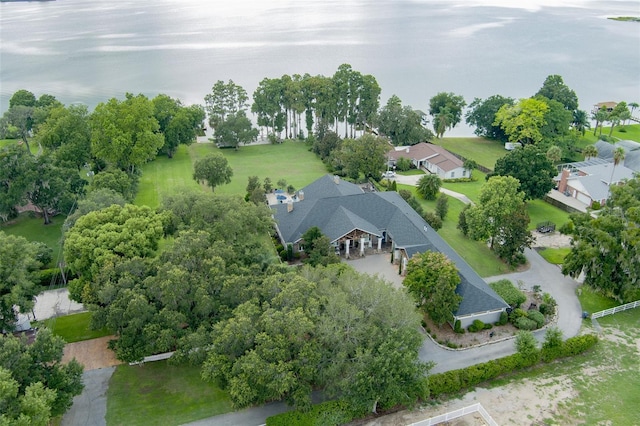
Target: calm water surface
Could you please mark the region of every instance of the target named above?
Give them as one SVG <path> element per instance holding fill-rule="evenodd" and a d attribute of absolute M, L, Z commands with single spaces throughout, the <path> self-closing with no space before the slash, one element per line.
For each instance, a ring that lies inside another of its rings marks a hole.
<path fill-rule="evenodd" d="M 582 108 L 589 110 L 594 103 L 607 100 L 640 101 L 640 23 L 608 21 L 605 16 L 640 16 L 640 1 L 467 0 L 415 1 L 397 0 L 251 1 L 157 0 L 153 2 L 137 0 L 59 0 L 51 2 L 1 3 L 0 8 L 0 110 L 6 110 L 10 94 L 23 87 L 37 94 L 52 93 L 65 104 L 79 101 L 91 107 L 111 97 L 122 98 L 126 91 L 154 96 L 163 92 L 189 103 L 201 103 L 215 81 L 232 79 L 252 94 L 261 78 L 306 73 L 331 76 L 340 64 L 348 63 L 360 72 L 374 75 L 382 88 L 382 105 L 394 93 L 412 107 L 427 110 L 429 97 L 443 90 L 463 95 L 467 101 L 497 93 L 518 98 L 534 95 L 548 74 L 560 74 L 578 94 Z M 470 134 L 470 130 L 462 126 L 454 134 Z"/>

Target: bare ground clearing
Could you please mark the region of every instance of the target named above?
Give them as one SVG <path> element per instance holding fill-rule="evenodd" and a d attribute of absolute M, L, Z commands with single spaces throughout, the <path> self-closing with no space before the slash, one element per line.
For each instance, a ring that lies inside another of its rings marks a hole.
<path fill-rule="evenodd" d="M 113 351 L 108 348 L 108 342 L 116 337 L 114 336 L 107 336 L 79 342 L 70 343 L 65 346 L 62 361 L 64 364 L 74 358 L 83 365 L 85 371 L 118 365 L 122 362 L 117 360 Z"/>

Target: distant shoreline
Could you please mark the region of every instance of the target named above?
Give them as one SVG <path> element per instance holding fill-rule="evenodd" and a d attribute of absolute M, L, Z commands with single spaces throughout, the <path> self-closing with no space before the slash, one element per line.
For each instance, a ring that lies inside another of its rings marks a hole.
<path fill-rule="evenodd" d="M 610 17 L 606 19 L 608 19 L 617 21 L 632 22 L 640 22 L 640 17 L 624 16 L 620 17 Z"/>

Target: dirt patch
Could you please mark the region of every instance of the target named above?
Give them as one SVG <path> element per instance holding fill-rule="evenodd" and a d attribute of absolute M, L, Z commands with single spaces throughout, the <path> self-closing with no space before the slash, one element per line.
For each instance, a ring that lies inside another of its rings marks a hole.
<path fill-rule="evenodd" d="M 571 236 L 562 234 L 557 231 L 549 233 L 541 233 L 535 230 L 531 232 L 531 233 L 534 238 L 533 247 L 548 248 L 556 248 L 571 247 Z"/>
<path fill-rule="evenodd" d="M 62 361 L 64 364 L 74 358 L 83 365 L 85 371 L 97 369 L 121 364 L 122 362 L 116 359 L 114 352 L 108 348 L 108 342 L 116 337 L 114 336 L 107 336 L 79 342 L 70 343 L 65 346 Z"/>
<path fill-rule="evenodd" d="M 375 419 L 356 424 L 360 426 L 392 426 L 408 425 L 475 404 L 479 402 L 498 425 L 544 424 L 545 419 L 550 419 L 561 410 L 564 403 L 574 398 L 576 394 L 571 381 L 568 377 L 561 376 L 550 379 L 534 382 L 527 380 L 493 389 L 478 388 L 459 399 L 445 402 L 436 406 L 423 406 L 411 411 L 406 410 Z M 448 422 L 441 425 L 482 425 L 486 424 L 477 413 Z"/>

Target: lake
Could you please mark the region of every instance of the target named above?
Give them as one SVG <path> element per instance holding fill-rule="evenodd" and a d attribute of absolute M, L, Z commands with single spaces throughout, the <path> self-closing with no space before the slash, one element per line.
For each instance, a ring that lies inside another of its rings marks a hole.
<path fill-rule="evenodd" d="M 341 63 L 350 63 L 355 70 L 375 76 L 382 89 L 381 106 L 394 94 L 416 109 L 428 110 L 428 100 L 438 92 L 445 91 L 463 95 L 467 101 L 496 94 L 517 98 L 533 96 L 548 74 L 559 74 L 578 94 L 581 109 L 590 111 L 593 104 L 604 100 L 640 102 L 640 23 L 607 20 L 606 16 L 640 16 L 640 1 L 550 0 L 396 0 L 392 1 L 356 0 L 290 1 L 286 0 L 215 2 L 200 0 L 158 1 L 124 0 L 61 0 L 46 2 L 12 2 L 0 4 L 0 111 L 6 110 L 11 94 L 22 87 L 39 95 L 50 92 L 65 104 L 78 102 L 93 106 L 112 97 L 123 98 L 125 91 L 153 96 L 162 92 L 188 103 L 201 103 L 215 81 L 232 79 L 251 94 L 264 77 L 275 78 L 288 74 L 332 75 Z M 462 125 L 449 135 L 471 135 L 471 130 Z"/>

